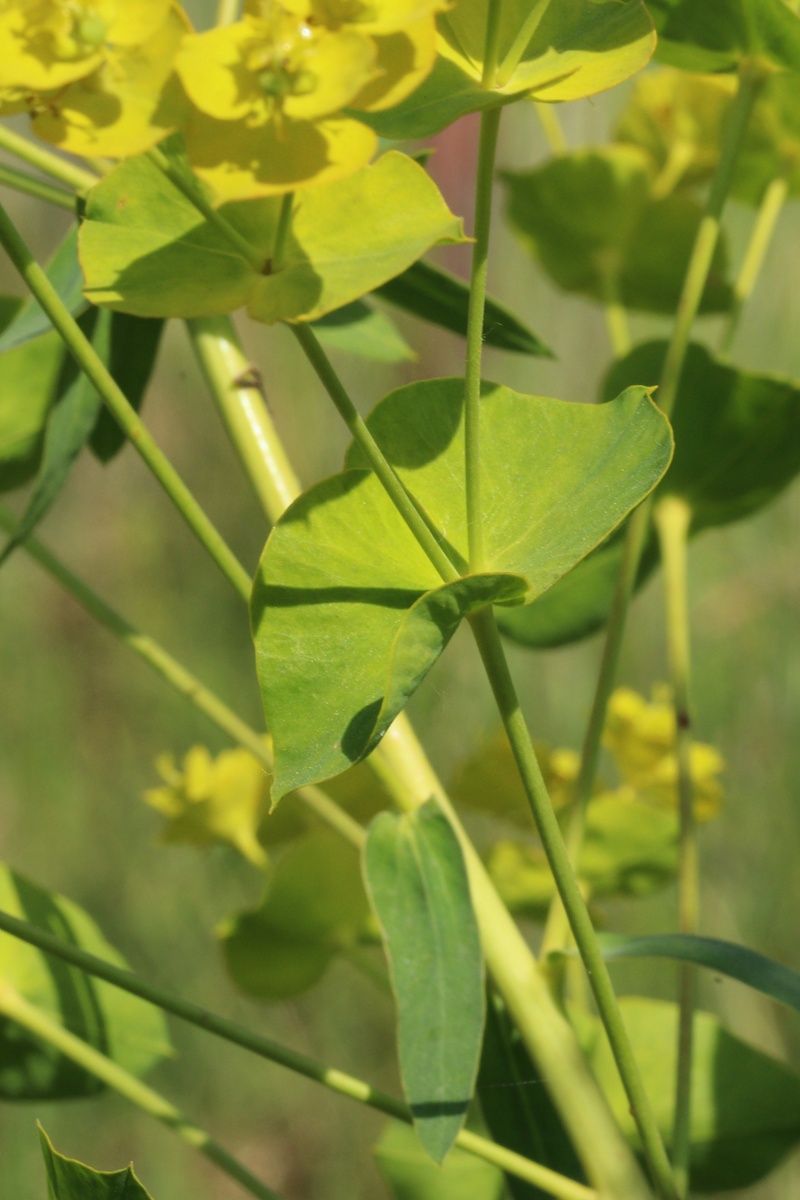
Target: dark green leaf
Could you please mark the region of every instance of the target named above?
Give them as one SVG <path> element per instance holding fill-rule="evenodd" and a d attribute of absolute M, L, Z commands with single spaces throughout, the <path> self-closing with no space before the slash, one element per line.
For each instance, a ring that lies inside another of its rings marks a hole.
<path fill-rule="evenodd" d="M 44 444 L 47 416 L 54 401 L 65 355 L 65 344 L 54 330 L 2 354 L 0 358 L 0 492 L 20 487 L 31 479 L 39 468 Z"/>
<path fill-rule="evenodd" d="M 427 322 L 466 336 L 469 295 L 469 287 L 464 281 L 424 260 L 419 260 L 403 273 L 375 290 L 383 299 Z M 483 337 L 484 343 L 495 347 L 536 356 L 553 357 L 552 352 L 535 334 L 512 313 L 497 301 L 487 296 L 484 318 Z"/>
<path fill-rule="evenodd" d="M 454 1146 L 442 1166 L 433 1163 L 423 1150 L 412 1127 L 398 1122 L 389 1122 L 374 1149 L 378 1168 L 396 1200 L 504 1200 L 503 1175 L 497 1168 L 483 1160 Z"/>
<path fill-rule="evenodd" d="M 704 0 L 699 4 L 694 0 L 647 0 L 658 32 L 657 58 L 688 71 L 711 72 L 736 69 L 745 60 L 761 60 L 770 66 L 795 71 L 800 70 L 800 20 L 784 0 Z"/>
<path fill-rule="evenodd" d="M 369 830 L 363 866 L 372 903 L 382 928 L 398 1013 L 398 1048 L 405 1095 L 414 1116 L 415 1128 L 425 1149 L 434 1161 L 441 1164 L 463 1124 L 475 1085 L 484 1019 L 483 961 L 461 848 L 447 819 L 432 800 L 410 815 L 378 814 Z"/>
<path fill-rule="evenodd" d="M 388 314 L 376 310 L 362 300 L 356 300 L 312 322 L 318 340 L 327 348 L 343 351 L 360 357 L 383 362 L 398 362 L 414 360 L 417 356 Z"/>
<path fill-rule="evenodd" d="M 164 320 L 137 317 L 115 312 L 111 318 L 107 365 L 113 377 L 134 409 L 139 412 L 154 367 L 164 325 Z M 97 458 L 104 463 L 109 461 L 124 447 L 126 436 L 108 410 L 102 408 L 90 437 L 90 446 Z"/>
<path fill-rule="evenodd" d="M 171 1051 L 161 1011 L 128 993 L 89 976 L 8 935 L 0 933 L 0 978 L 48 1015 L 133 1074 L 143 1074 Z M 7 1100 L 51 1100 L 92 1095 L 104 1086 L 53 1049 L 5 1018 L 0 1021 L 0 1097 Z M 64 897 L 44 891 L 4 866 L 0 870 L 0 908 L 122 968 L 126 965 L 83 911 Z"/>
<path fill-rule="evenodd" d="M 41 1147 L 47 1173 L 48 1191 L 48 1200 L 152 1200 L 137 1178 L 131 1166 L 112 1172 L 100 1172 L 76 1160 L 67 1158 L 56 1151 L 46 1132 L 40 1124 L 39 1128 Z"/>
<path fill-rule="evenodd" d="M 78 226 L 72 226 L 47 265 L 46 274 L 64 304 L 73 315 L 77 315 L 88 306 L 83 293 L 83 277 L 77 254 Z M 13 319 L 0 334 L 0 353 L 21 345 L 52 329 L 51 321 L 36 301 L 31 298 L 25 301 Z"/>

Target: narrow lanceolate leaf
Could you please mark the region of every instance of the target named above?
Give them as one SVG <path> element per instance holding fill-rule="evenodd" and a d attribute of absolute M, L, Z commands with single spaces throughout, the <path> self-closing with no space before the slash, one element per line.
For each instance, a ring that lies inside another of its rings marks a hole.
<path fill-rule="evenodd" d="M 364 868 L 368 890 L 383 932 L 397 1008 L 399 1057 L 405 1095 L 413 1113 L 416 1130 L 426 1152 L 441 1164 L 463 1124 L 475 1085 L 482 1036 L 484 1013 L 483 966 L 476 920 L 472 908 L 465 866 L 458 839 L 433 800 L 411 815 L 379 814 L 370 828 L 365 851 Z"/>
<path fill-rule="evenodd" d="M 171 1052 L 162 1013 L 143 1001 L 47 956 L 10 935 L 0 934 L 0 982 L 8 984 L 28 1001 L 131 1073 L 142 1074 Z M 47 1045 L 8 1021 L 0 1021 L 0 1097 L 6 1100 L 51 1100 L 92 1095 L 104 1086 Z M 90 918 L 77 906 L 63 897 L 44 891 L 6 866 L 0 869 L 0 908 L 123 968 L 126 964 L 108 944 Z"/>
<path fill-rule="evenodd" d="M 253 588 L 252 617 L 259 678 L 275 749 L 274 802 L 293 788 L 337 774 L 369 753 L 440 655 L 465 615 L 489 604 L 525 604 L 546 590 L 604 537 L 657 482 L 670 460 L 672 439 L 667 424 L 642 388 L 629 390 L 612 405 L 593 407 L 520 394 L 488 383 L 483 386 L 482 414 L 483 448 L 482 481 L 487 571 L 444 585 L 371 471 L 364 470 L 355 451 L 349 458 L 350 469 L 310 489 L 284 515 L 270 535 Z M 413 384 L 389 395 L 370 417 L 371 430 L 409 490 L 438 531 L 455 564 L 465 570 L 467 543 L 464 476 L 463 381 L 452 379 Z"/>
<path fill-rule="evenodd" d="M 487 8 L 485 0 L 462 0 L 439 16 L 439 56 L 431 74 L 411 96 L 393 109 L 360 116 L 383 136 L 396 139 L 430 137 L 464 114 L 502 104 L 525 95 L 548 101 L 563 101 L 585 97 L 615 86 L 646 65 L 656 45 L 652 22 L 641 0 L 626 0 L 618 4 L 598 4 L 588 0 L 560 0 L 550 5 L 534 4 L 529 0 L 506 0 L 501 10 L 497 77 L 489 87 L 482 84 Z"/>
<path fill-rule="evenodd" d="M 139 412 L 153 371 L 164 326 L 163 320 L 133 317 L 123 313 L 113 313 L 111 319 L 107 366 L 133 408 Z M 102 408 L 91 434 L 90 445 L 95 456 L 104 463 L 109 462 L 124 446 L 127 437 L 106 408 Z"/>
<path fill-rule="evenodd" d="M 773 501 L 800 472 L 800 382 L 776 375 L 743 371 L 717 361 L 703 346 L 689 346 L 672 420 L 675 437 L 675 457 L 658 490 L 659 494 L 675 494 L 683 498 L 692 509 L 690 534 L 745 518 Z M 608 617 L 622 554 L 622 533 L 617 533 L 582 562 L 533 607 L 500 617 L 505 632 L 524 644 L 544 646 L 564 644 L 602 628 Z M 634 379 L 651 385 L 660 378 L 666 351 L 665 341 L 642 344 L 612 367 L 602 389 L 605 400 Z M 637 584 L 641 584 L 658 564 L 657 540 L 651 536 L 644 553 Z"/>
<path fill-rule="evenodd" d="M 47 1134 L 40 1124 L 39 1129 L 41 1147 L 47 1175 L 48 1191 L 48 1200 L 151 1200 L 150 1195 L 137 1178 L 132 1166 L 110 1172 L 100 1172 L 78 1161 L 61 1155 L 54 1147 Z"/>
<path fill-rule="evenodd" d="M 0 354 L 0 492 L 14 489 L 28 482 L 38 471 L 43 450 L 47 417 L 55 398 L 65 354 L 65 345 L 55 330 Z"/>
<path fill-rule="evenodd" d="M 464 281 L 424 260 L 420 260 L 405 271 L 376 290 L 380 297 L 426 322 L 466 336 L 469 298 L 469 287 Z M 552 357 L 552 352 L 529 327 L 507 308 L 491 297 L 487 297 L 484 315 L 483 338 L 485 344 L 499 348 L 535 356 Z"/>
<path fill-rule="evenodd" d="M 78 226 L 72 226 L 46 267 L 48 278 L 64 304 L 73 315 L 77 315 L 86 308 L 86 299 L 83 293 L 83 279 L 77 253 Z M 0 353 L 19 346 L 52 329 L 51 321 L 36 301 L 31 298 L 24 303 L 13 319 L 0 334 Z"/>
<path fill-rule="evenodd" d="M 773 69 L 800 71 L 800 18 L 784 0 L 704 0 L 700 6 L 693 0 L 647 0 L 658 32 L 657 57 L 663 61 L 690 71 L 711 72 L 736 69 L 744 60 L 760 60 Z"/>

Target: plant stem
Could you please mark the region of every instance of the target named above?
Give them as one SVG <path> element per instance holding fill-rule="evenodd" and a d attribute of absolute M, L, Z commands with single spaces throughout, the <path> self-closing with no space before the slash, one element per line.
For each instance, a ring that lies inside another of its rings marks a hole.
<path fill-rule="evenodd" d="M 0 147 L 51 177 L 80 192 L 86 191 L 98 182 L 97 176 L 72 163 L 13 131 L 5 125 L 0 124 Z"/>
<path fill-rule="evenodd" d="M 34 560 L 77 600 L 88 613 L 152 668 L 185 699 L 235 742 L 254 755 L 271 774 L 273 765 L 272 753 L 266 740 L 238 716 L 152 638 L 142 633 L 104 601 L 82 580 L 68 569 L 37 540 L 31 537 L 25 540 L 24 547 Z M 299 789 L 295 794 L 314 815 L 360 849 L 366 837 L 363 827 L 319 788 L 311 786 Z M 9 512 L 0 506 L 0 527 L 12 533 L 16 523 Z"/>
<path fill-rule="evenodd" d="M 551 154 L 557 158 L 568 152 L 568 144 L 558 117 L 555 104 L 531 101 L 534 105 L 539 121 L 546 138 Z"/>
<path fill-rule="evenodd" d="M 68 191 L 8 166 L 0 163 L 0 185 L 10 188 L 22 193 L 58 206 L 75 213 L 76 205 L 76 196 L 74 191 Z"/>
<path fill-rule="evenodd" d="M 545 852 L 580 955 L 588 974 L 597 1005 L 641 1139 L 644 1153 L 660 1195 L 666 1200 L 677 1200 L 672 1171 L 620 1012 L 609 973 L 601 952 L 587 907 L 579 888 L 530 738 L 505 656 L 493 612 L 486 608 L 469 619 L 512 750 L 541 841 Z"/>
<path fill-rule="evenodd" d="M 31 923 L 0 911 L 0 929 L 87 973 L 129 993 L 205 1031 L 323 1085 L 332 1090 L 411 1125 L 413 1120 L 410 1110 L 401 1100 L 375 1089 L 362 1080 L 329 1067 L 139 978 L 133 973 L 97 957 Z M 191 1134 L 186 1140 L 208 1154 L 200 1138 L 212 1145 L 205 1134 L 189 1125 L 173 1107 L 133 1077 L 22 999 L 10 987 L 0 989 L 0 1011 L 50 1042 L 75 1061 L 153 1115 L 173 1126 L 181 1123 Z M 595 1192 L 482 1137 L 465 1131 L 456 1140 L 464 1149 L 545 1190 L 560 1200 L 596 1200 Z M 146 1098 L 144 1103 L 134 1095 L 134 1084 L 138 1095 Z M 269 1190 L 255 1194 L 273 1197 Z M 114 1081 L 122 1076 L 125 1088 Z M 207 1154 L 221 1166 L 221 1159 Z"/>
<path fill-rule="evenodd" d="M 228 241 L 245 261 L 249 263 L 258 274 L 264 274 L 266 265 L 266 257 L 246 238 L 214 207 L 202 191 L 202 185 L 193 177 L 187 177 L 181 169 L 171 162 L 157 146 L 146 151 L 146 156 L 170 181 L 185 197 Z"/>
<path fill-rule="evenodd" d="M 475 573 L 483 571 L 485 562 L 480 485 L 481 460 L 480 455 L 481 368 L 482 360 L 483 332 L 491 219 L 494 165 L 501 111 L 500 107 L 482 112 L 481 117 L 476 187 L 475 222 L 468 314 L 465 371 L 465 483 L 470 572 Z"/>
<path fill-rule="evenodd" d="M 744 307 L 753 290 L 780 215 L 788 195 L 788 184 L 785 178 L 779 177 L 772 180 L 766 189 L 759 208 L 740 270 L 734 285 L 734 295 L 733 304 L 719 352 L 727 357 L 733 343 Z"/>
<path fill-rule="evenodd" d="M 300 488 L 277 432 L 266 403 L 260 372 L 244 355 L 232 319 L 228 315 L 191 319 L 186 322 L 193 347 L 230 438 L 270 522 L 274 524 L 289 505 L 300 493 Z"/>
<path fill-rule="evenodd" d="M 289 326 L 362 452 L 400 515 L 444 581 L 451 582 L 460 578 L 459 572 L 450 560 L 436 536 L 429 527 L 373 437 L 338 377 L 313 331 L 306 323 L 296 323 Z"/>
<path fill-rule="evenodd" d="M 0 1014 L 23 1027 L 52 1046 L 65 1056 L 148 1114 L 172 1130 L 188 1145 L 201 1153 L 258 1200 L 279 1200 L 278 1194 L 255 1177 L 247 1168 L 157 1092 L 27 1001 L 10 986 L 3 984 L 0 988 Z"/>
<path fill-rule="evenodd" d="M 215 23 L 218 27 L 235 23 L 239 18 L 240 0 L 218 0 L 217 14 Z"/>
<path fill-rule="evenodd" d="M 496 76 L 496 83 L 497 87 L 503 87 L 508 83 L 522 58 L 525 51 L 550 6 L 551 0 L 534 0 L 530 13 L 523 24 L 501 64 Z"/>
<path fill-rule="evenodd" d="M 273 248 L 270 260 L 271 272 L 277 272 L 283 264 L 288 238 L 291 231 L 292 213 L 294 198 L 294 192 L 289 192 L 282 196 Z"/>
<path fill-rule="evenodd" d="M 680 826 L 679 859 L 679 933 L 697 934 L 699 901 L 697 847 L 694 813 L 694 792 L 691 765 L 692 742 L 690 684 L 690 650 L 686 548 L 692 513 L 688 505 L 678 497 L 668 495 L 655 506 L 654 518 L 660 539 L 665 591 L 668 650 L 675 716 Z M 679 1023 L 673 1144 L 673 1156 L 678 1187 L 682 1196 L 688 1195 L 689 1173 L 693 1024 L 697 972 L 692 964 L 681 964 L 678 976 Z"/>
<path fill-rule="evenodd" d="M 616 358 L 623 358 L 629 353 L 632 345 L 626 310 L 622 300 L 619 284 L 619 276 L 617 270 L 611 269 L 605 272 L 603 278 L 604 304 L 604 310 L 609 337 L 614 354 Z"/>
<path fill-rule="evenodd" d="M 62 338 L 79 366 L 94 385 L 104 403 L 200 542 L 238 593 L 247 601 L 250 593 L 250 577 L 157 444 L 66 307 L 43 270 L 36 262 L 2 206 L 0 206 L 0 241 L 20 274 Z"/>
<path fill-rule="evenodd" d="M 484 42 L 484 58 L 482 74 L 482 86 L 489 91 L 494 87 L 497 67 L 503 0 L 489 0 L 487 8 L 487 21 Z"/>

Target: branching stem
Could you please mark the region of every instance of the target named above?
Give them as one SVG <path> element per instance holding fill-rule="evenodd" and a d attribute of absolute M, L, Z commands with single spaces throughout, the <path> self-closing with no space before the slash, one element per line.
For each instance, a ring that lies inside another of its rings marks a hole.
<path fill-rule="evenodd" d="M 98 177 L 68 160 L 64 159 L 27 138 L 16 133 L 7 126 L 0 124 L 0 147 L 20 159 L 78 192 L 86 191 L 98 182 Z"/>

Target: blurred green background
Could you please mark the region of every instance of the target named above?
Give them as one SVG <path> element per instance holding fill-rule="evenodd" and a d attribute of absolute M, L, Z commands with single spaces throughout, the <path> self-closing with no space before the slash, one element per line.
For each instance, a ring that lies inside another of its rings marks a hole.
<path fill-rule="evenodd" d="M 198 740 L 220 750 L 225 741 L 17 552 L 0 575 L 0 827 L 4 858 L 15 868 L 86 907 L 139 973 L 317 1057 L 396 1090 L 390 1004 L 368 981 L 342 962 L 306 997 L 277 1007 L 258 1006 L 237 995 L 225 979 L 212 930 L 221 919 L 259 896 L 261 876 L 224 849 L 203 854 L 157 844 L 159 817 L 141 803 L 142 790 L 158 782 L 152 760 L 164 750 L 180 755 Z M 702 928 L 799 967 L 796 916 L 800 903 L 800 645 L 799 490 L 797 486 L 756 519 L 699 537 L 690 550 L 697 727 L 726 756 L 726 800 L 723 816 L 702 832 Z M 246 615 L 134 454 L 127 449 L 107 470 L 84 454 L 42 532 L 43 540 L 125 614 L 161 641 L 254 724 L 261 720 Z M 382 1118 L 173 1021 L 177 1058 L 157 1070 L 151 1081 L 287 1198 L 299 1200 L 365 1200 L 386 1195 L 369 1153 Z M 233 1200 L 239 1190 L 165 1131 L 111 1095 L 74 1104 L 4 1106 L 0 1112 L 0 1196 L 9 1200 L 42 1200 L 46 1188 L 34 1126 L 38 1117 L 62 1151 L 108 1170 L 133 1160 L 155 1200 Z M 181 325 L 172 323 L 144 411 L 151 430 L 247 566 L 254 567 L 266 534 L 265 523 L 208 398 Z M 599 308 L 555 292 L 503 227 L 500 192 L 490 288 L 534 327 L 559 355 L 553 363 L 487 351 L 485 375 L 524 391 L 590 401 L 612 356 Z M 265 376 L 270 406 L 304 486 L 338 468 L 347 437 L 287 332 L 241 322 L 241 337 Z M 784 214 L 733 352 L 736 364 L 800 377 L 800 211 L 791 205 Z M 497 721 L 473 648 L 467 638 L 457 639 L 411 706 L 411 715 L 444 779 Z M 567 650 L 511 654 L 534 736 L 558 745 L 579 746 L 602 644 L 595 638 Z M 704 976 L 701 997 L 735 1032 L 800 1068 L 800 1019 L 730 982 Z M 420 360 L 397 370 L 340 357 L 336 364 L 364 412 L 399 382 L 462 371 L 463 342 L 399 319 Z M 659 578 L 636 600 L 620 680 L 645 692 L 665 675 Z M 475 124 L 468 118 L 439 139 L 431 168 L 454 210 L 469 217 Z M 529 167 L 548 154 L 533 108 L 519 104 L 504 117 L 499 165 Z M 603 139 L 626 91 L 560 109 L 571 147 Z M 616 928 L 667 931 L 675 926 L 675 891 L 670 889 L 647 900 L 606 906 Z M 55 247 L 65 223 L 61 214 L 10 194 L 3 197 L 41 260 Z M 674 973 L 670 967 L 616 966 L 620 990 L 673 996 Z M 747 1195 L 764 1200 L 800 1195 L 800 1155 Z M 752 215 L 733 206 L 727 217 L 736 262 Z M 666 330 L 664 321 L 633 318 L 636 337 Z M 0 291 L 22 290 L 5 260 L 0 261 Z M 460 248 L 439 258 L 462 272 L 468 260 Z M 720 328 L 711 318 L 697 330 L 714 345 Z M 211 6 L 193 6 L 200 24 Z"/>

